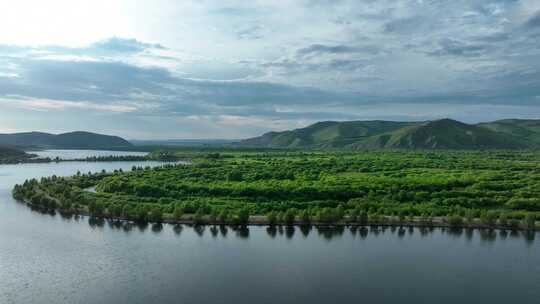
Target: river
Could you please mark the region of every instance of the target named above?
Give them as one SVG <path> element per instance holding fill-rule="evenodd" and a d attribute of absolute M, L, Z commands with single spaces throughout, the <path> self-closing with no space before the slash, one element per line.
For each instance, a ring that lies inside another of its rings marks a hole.
<path fill-rule="evenodd" d="M 0 165 L 0 303 L 304 303 L 537 303 L 540 298 L 540 235 L 494 230 L 466 230 L 390 228 L 335 229 L 325 228 L 283 228 L 251 227 L 243 229 L 210 226 L 198 227 L 164 225 L 134 226 L 91 220 L 87 217 L 65 218 L 57 214 L 43 214 L 13 200 L 10 192 L 13 185 L 26 179 L 54 175 L 70 175 L 81 172 L 121 169 L 127 170 L 134 166 L 160 165 L 155 162 L 63 162 L 46 164 Z M 91 151 L 70 154 L 93 156 Z"/>

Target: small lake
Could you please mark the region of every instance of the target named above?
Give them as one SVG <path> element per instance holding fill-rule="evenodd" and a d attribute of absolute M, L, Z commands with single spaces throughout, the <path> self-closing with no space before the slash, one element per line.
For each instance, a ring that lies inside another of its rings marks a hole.
<path fill-rule="evenodd" d="M 540 234 L 492 230 L 466 230 L 390 228 L 347 228 L 253 227 L 235 229 L 215 226 L 199 227 L 164 225 L 137 226 L 80 217 L 65 218 L 57 214 L 43 214 L 13 200 L 10 193 L 12 186 L 27 179 L 53 175 L 70 175 L 81 172 L 121 169 L 128 170 L 133 166 L 162 165 L 157 162 L 67 162 L 63 163 L 0 165 L 0 303 L 305 303 L 540 303 Z"/>

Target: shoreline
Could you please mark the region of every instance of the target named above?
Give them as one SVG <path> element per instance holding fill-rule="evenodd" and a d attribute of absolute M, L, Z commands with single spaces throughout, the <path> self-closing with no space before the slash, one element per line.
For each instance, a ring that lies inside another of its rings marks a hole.
<path fill-rule="evenodd" d="M 527 229 L 521 222 L 518 227 L 505 226 L 498 224 L 492 225 L 488 225 L 481 223 L 465 223 L 461 225 L 452 225 L 448 223 L 444 217 L 436 217 L 430 222 L 423 222 L 415 220 L 411 221 L 400 221 L 388 216 L 385 221 L 368 221 L 364 223 L 356 222 L 349 222 L 345 220 L 331 223 L 316 221 L 305 222 L 305 221 L 296 220 L 291 223 L 278 222 L 270 223 L 265 216 L 259 215 L 251 215 L 247 223 L 233 223 L 232 221 L 226 222 L 217 220 L 213 221 L 208 220 L 196 221 L 188 215 L 185 219 L 176 220 L 174 219 L 164 219 L 159 222 L 154 222 L 150 221 L 140 222 L 122 217 L 100 216 L 91 215 L 88 211 L 79 212 L 75 212 L 58 209 L 46 209 L 41 206 L 32 204 L 26 201 L 17 201 L 34 209 L 57 212 L 64 215 L 79 216 L 137 224 L 137 223 L 150 224 L 192 225 L 197 226 L 276 226 L 293 226 L 300 227 L 304 226 L 321 227 L 405 227 L 428 228 L 470 229 L 477 229 L 482 230 L 489 229 L 519 231 L 527 231 L 536 232 L 540 231 L 540 228 L 537 224 L 534 229 Z"/>

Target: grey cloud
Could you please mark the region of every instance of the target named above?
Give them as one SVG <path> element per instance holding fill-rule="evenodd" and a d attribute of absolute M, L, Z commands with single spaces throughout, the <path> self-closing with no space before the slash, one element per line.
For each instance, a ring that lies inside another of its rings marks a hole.
<path fill-rule="evenodd" d="M 432 51 L 427 52 L 429 55 L 438 56 L 458 56 L 471 57 L 480 56 L 484 54 L 486 50 L 486 45 L 478 44 L 467 43 L 462 41 L 446 38 L 448 39 L 443 39 L 438 42 L 438 48 Z"/>
<path fill-rule="evenodd" d="M 164 49 L 166 48 L 159 44 L 154 44 L 142 42 L 135 39 L 126 39 L 117 37 L 113 37 L 108 39 L 97 42 L 93 44 L 88 48 L 109 51 L 124 53 L 134 53 L 143 51 L 146 49 Z"/>
<path fill-rule="evenodd" d="M 484 42 L 492 43 L 499 42 L 503 42 L 508 40 L 511 39 L 511 34 L 507 32 L 499 32 L 501 33 L 489 34 L 484 36 L 476 37 L 476 40 Z"/>
<path fill-rule="evenodd" d="M 140 53 L 146 50 L 154 49 L 155 50 L 165 50 L 166 48 L 159 44 L 154 44 L 142 42 L 135 39 L 127 39 L 116 37 L 106 39 L 96 42 L 84 47 L 68 47 L 56 45 L 36 46 L 23 46 L 0 44 L 0 54 L 10 55 L 29 54 L 32 52 L 38 52 L 36 56 L 43 52 L 61 55 L 90 56 L 104 56 L 127 55 Z"/>
<path fill-rule="evenodd" d="M 241 30 L 236 31 L 236 35 L 237 35 L 239 39 L 252 40 L 262 39 L 264 37 L 263 33 L 263 29 L 261 26 L 255 25 L 250 27 L 239 29 Z"/>
<path fill-rule="evenodd" d="M 423 17 L 419 16 L 415 16 L 413 17 L 404 18 L 396 19 L 392 20 L 384 24 L 383 28 L 384 32 L 389 33 L 394 33 L 398 34 L 409 33 L 413 32 L 418 31 L 420 26 L 425 22 Z"/>
<path fill-rule="evenodd" d="M 18 59 L 12 61 L 17 64 L 19 77 L 0 80 L 0 95 L 20 95 L 39 98 L 46 98 L 64 100 L 109 101 L 123 99 L 129 99 L 128 95 L 143 92 L 157 95 L 166 94 L 171 92 L 165 85 L 173 81 L 168 71 L 155 68 L 141 68 L 119 62 L 69 61 Z"/>
<path fill-rule="evenodd" d="M 0 78 L 0 96 L 18 95 L 36 98 L 98 102 L 128 101 L 137 102 L 158 102 L 161 109 L 182 109 L 189 103 L 198 103 L 223 106 L 261 105 L 265 104 L 316 103 L 327 102 L 344 98 L 343 94 L 329 92 L 312 88 L 295 87 L 286 85 L 260 82 L 224 81 L 200 81 L 173 77 L 168 70 L 160 68 L 143 68 L 119 62 L 69 61 L 19 59 L 16 62 L 19 67 L 20 78 Z"/>
<path fill-rule="evenodd" d="M 257 64 L 263 69 L 274 69 L 272 73 L 287 75 L 304 74 L 308 72 L 324 72 L 328 73 L 333 72 L 352 72 L 360 70 L 368 66 L 368 60 L 362 59 L 339 59 L 321 60 L 317 62 L 306 62 L 302 60 L 298 60 L 287 58 L 283 58 L 275 61 L 264 62 Z"/>
<path fill-rule="evenodd" d="M 299 56 L 307 56 L 323 54 L 341 54 L 362 53 L 377 54 L 379 51 L 379 47 L 372 45 L 360 46 L 338 45 L 313 44 L 306 47 L 298 49 L 295 53 Z"/>
<path fill-rule="evenodd" d="M 533 16 L 526 21 L 525 26 L 529 28 L 536 28 L 540 27 L 540 11 L 537 11 Z"/>

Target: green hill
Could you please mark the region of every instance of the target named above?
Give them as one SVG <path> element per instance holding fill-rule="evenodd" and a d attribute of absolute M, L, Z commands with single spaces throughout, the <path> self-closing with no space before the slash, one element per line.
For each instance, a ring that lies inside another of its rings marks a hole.
<path fill-rule="evenodd" d="M 354 121 L 338 122 L 332 121 L 320 122 L 304 128 L 281 132 L 270 132 L 258 137 L 242 140 L 239 145 L 280 148 L 342 148 L 365 149 L 524 149 L 540 147 L 540 121 L 506 120 L 472 125 L 449 119 L 415 122 L 373 121 Z"/>
<path fill-rule="evenodd" d="M 56 135 L 47 133 L 37 132 L 32 132 L 9 134 L 0 134 L 0 145 L 5 145 L 23 148 L 31 148 L 78 149 L 124 149 L 132 146 L 133 145 L 124 139 L 119 137 L 79 131 L 75 132 L 65 133 Z"/>
<path fill-rule="evenodd" d="M 503 133 L 513 137 L 518 137 L 523 139 L 529 142 L 533 145 L 540 145 L 540 120 L 511 119 L 502 120 L 486 123 L 480 123 L 479 126 L 499 133 Z"/>
<path fill-rule="evenodd" d="M 411 125 L 411 123 L 405 122 L 373 121 L 351 121 L 343 122 L 328 121 L 324 122 L 320 122 L 304 128 L 281 132 L 269 132 L 259 137 L 248 139 L 241 141 L 240 145 L 274 147 L 278 148 L 283 147 L 307 147 L 330 148 L 337 148 L 354 144 L 358 142 L 367 140 L 371 137 L 400 129 Z"/>

